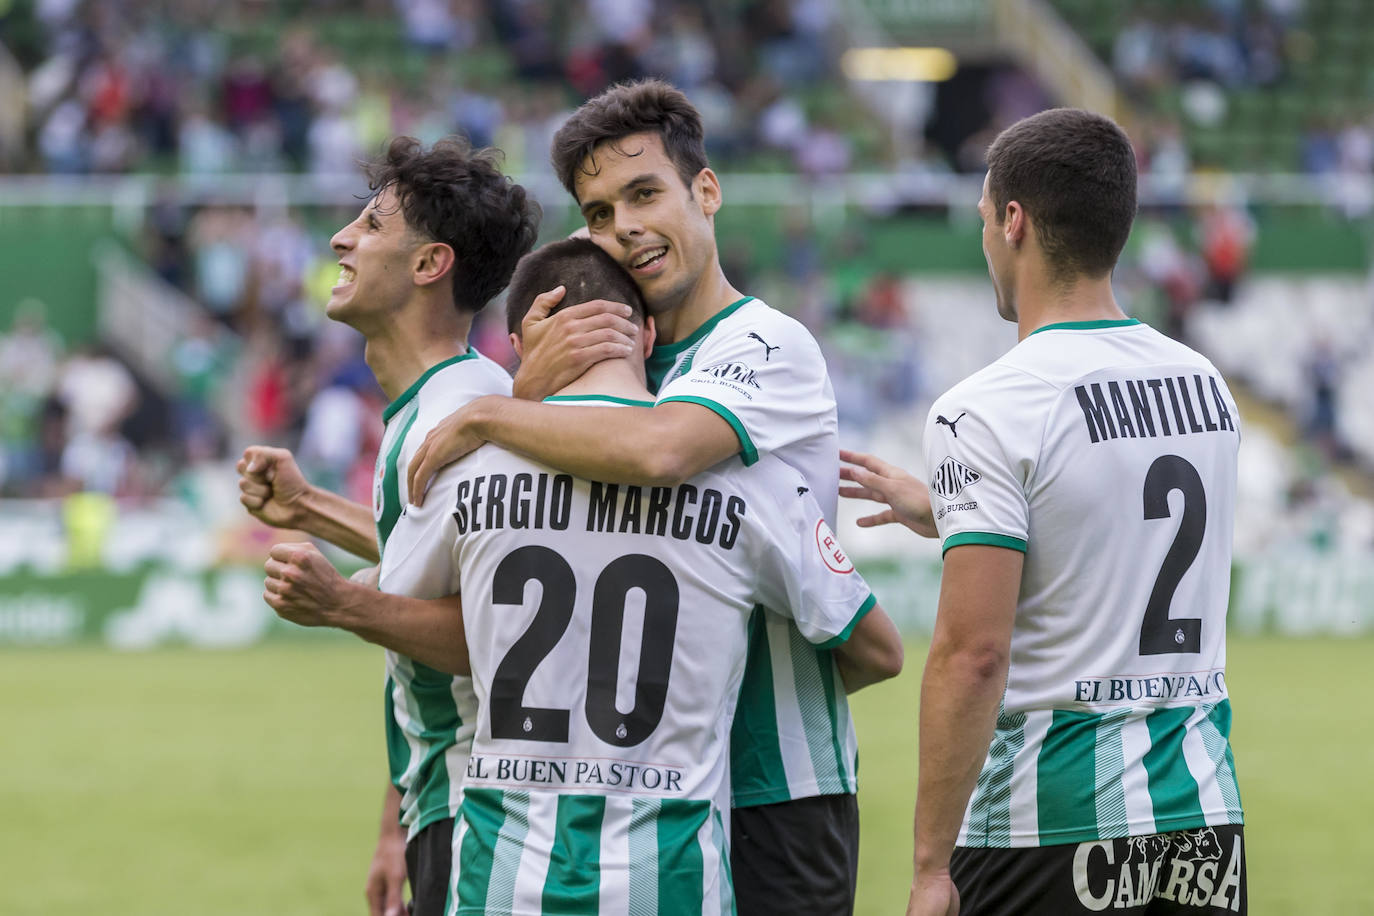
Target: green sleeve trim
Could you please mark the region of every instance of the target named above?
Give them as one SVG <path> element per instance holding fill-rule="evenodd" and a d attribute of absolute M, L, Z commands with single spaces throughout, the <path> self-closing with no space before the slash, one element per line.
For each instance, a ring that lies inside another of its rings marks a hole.
<path fill-rule="evenodd" d="M 476 352 L 470 348 L 466 352 L 447 359 L 431 367 L 427 370 L 395 400 L 384 409 L 382 422 L 386 423 L 412 399 L 432 376 L 443 369 L 456 363 L 476 358 Z"/>
<path fill-rule="evenodd" d="M 649 400 L 631 399 L 607 395 L 553 395 L 543 399 L 545 403 L 575 403 L 598 402 L 612 403 L 626 406 L 645 407 L 654 407 L 654 402 Z"/>
<path fill-rule="evenodd" d="M 1027 549 L 1027 542 L 1023 539 L 1006 535 L 981 532 L 965 532 L 952 535 L 943 542 L 942 555 L 953 547 L 963 545 L 972 544 L 1001 547 L 1016 550 L 1024 553 Z"/>
<path fill-rule="evenodd" d="M 684 402 L 696 404 L 711 410 L 723 418 L 732 427 L 740 442 L 741 448 L 740 453 L 745 466 L 751 466 L 759 460 L 758 452 L 742 423 L 738 419 L 729 409 L 713 401 L 699 397 L 683 395 L 664 398 L 656 403 L 661 404 L 671 402 Z"/>
<path fill-rule="evenodd" d="M 1138 319 L 1114 319 L 1112 320 L 1078 321 L 1061 322 L 1049 324 L 1036 329 L 1027 336 L 1050 330 L 1091 330 L 1132 326 L 1142 324 Z"/>
<path fill-rule="evenodd" d="M 834 649 L 848 641 L 852 633 L 859 623 L 877 604 L 875 595 L 871 591 L 850 622 L 840 634 L 820 644 L 817 648 L 826 649 Z"/>

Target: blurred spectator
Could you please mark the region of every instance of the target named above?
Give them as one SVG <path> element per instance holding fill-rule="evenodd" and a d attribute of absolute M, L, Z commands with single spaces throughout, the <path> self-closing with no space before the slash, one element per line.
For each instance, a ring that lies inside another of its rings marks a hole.
<path fill-rule="evenodd" d="M 121 423 L 131 415 L 137 404 L 138 388 L 130 371 L 106 348 L 98 344 L 84 347 L 70 356 L 60 368 L 55 388 L 56 393 L 68 413 L 68 427 L 70 435 L 83 434 L 101 435 L 117 430 Z"/>
<path fill-rule="evenodd" d="M 20 301 L 16 307 L 9 333 L 0 336 L 0 390 L 7 395 L 16 395 L 36 399 L 45 395 L 55 383 L 63 348 L 61 339 L 46 323 L 46 304 L 36 299 L 29 298 Z"/>
<path fill-rule="evenodd" d="M 1345 452 L 1338 433 L 1338 398 L 1341 370 L 1341 364 L 1329 340 L 1320 338 L 1315 341 L 1304 368 L 1309 387 L 1308 415 L 1306 421 L 1306 430 L 1327 461 L 1333 461 L 1344 457 Z"/>
<path fill-rule="evenodd" d="M 1176 339 L 1183 339 L 1186 319 L 1201 294 L 1201 278 L 1192 258 L 1184 251 L 1168 224 L 1157 219 L 1147 218 L 1139 220 L 1134 235 L 1139 240 L 1138 259 L 1139 269 L 1152 286 L 1164 294 L 1163 331 Z"/>
<path fill-rule="evenodd" d="M 43 409 L 55 383 L 62 354 L 62 343 L 56 334 L 46 326 L 45 306 L 37 300 L 27 299 L 18 303 L 10 332 L 0 336 L 0 490 L 13 490 L 41 477 L 45 472 L 43 449 Z"/>
<path fill-rule="evenodd" d="M 1231 301 L 1236 285 L 1245 272 L 1255 231 L 1253 222 L 1245 211 L 1237 207 L 1216 205 L 1204 208 L 1200 221 L 1201 253 L 1207 272 L 1207 285 L 1205 293 L 1208 297 L 1224 303 Z"/>
<path fill-rule="evenodd" d="M 901 278 L 891 273 L 884 272 L 873 277 L 859 299 L 854 309 L 854 319 L 869 327 L 880 330 L 904 328 L 908 320 L 905 307 L 903 286 Z"/>

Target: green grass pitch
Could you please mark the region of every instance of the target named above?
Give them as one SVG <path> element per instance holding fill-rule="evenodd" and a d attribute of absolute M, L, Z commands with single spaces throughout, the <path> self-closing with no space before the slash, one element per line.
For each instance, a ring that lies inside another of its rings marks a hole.
<path fill-rule="evenodd" d="M 0 864 L 0 912 L 8 916 L 86 914 L 292 915 L 365 913 L 361 887 L 372 847 L 385 776 L 381 736 L 382 659 L 378 650 L 341 638 L 279 643 L 235 653 L 174 650 L 123 655 L 96 648 L 0 652 Z M 1373 730 L 1367 717 L 1374 692 L 1373 640 L 1232 639 L 1229 668 L 1235 715 L 1233 739 L 1248 823 L 1251 912 L 1260 916 L 1374 913 L 1369 864 L 1374 858 Z M 915 720 L 923 646 L 910 646 L 906 672 L 895 682 L 871 688 L 853 698 L 861 745 L 862 857 L 859 916 L 900 913 L 906 900 L 916 753 Z"/>

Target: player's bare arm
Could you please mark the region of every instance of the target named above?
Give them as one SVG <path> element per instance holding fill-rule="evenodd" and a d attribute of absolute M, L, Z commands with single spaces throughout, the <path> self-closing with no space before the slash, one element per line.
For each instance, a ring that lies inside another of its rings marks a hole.
<path fill-rule="evenodd" d="M 306 480 L 289 450 L 264 446 L 251 446 L 245 450 L 236 467 L 239 474 L 240 503 L 256 518 L 273 527 L 301 530 L 372 562 L 380 560 L 374 523 L 370 508 L 332 492 L 315 487 Z"/>
<path fill-rule="evenodd" d="M 904 661 L 904 649 L 900 634 L 892 621 L 881 606 L 875 605 L 863 617 L 845 642 L 835 650 L 836 662 L 847 692 L 852 693 L 866 686 L 895 677 L 901 672 Z"/>
<path fill-rule="evenodd" d="M 490 396 L 472 402 L 434 427 L 409 464 L 408 486 L 412 501 L 420 506 L 428 483 L 440 469 L 488 441 L 581 478 L 644 486 L 673 486 L 741 451 L 740 440 L 729 424 L 711 409 L 687 402 L 671 402 L 651 407 L 581 407 L 571 410 L 554 405 Z"/>
<path fill-rule="evenodd" d="M 348 630 L 363 639 L 410 657 L 443 673 L 470 676 L 470 670 L 459 595 L 436 599 L 422 599 L 387 593 L 346 580 L 312 543 L 288 543 L 274 545 L 265 566 L 264 600 L 282 618 L 303 626 L 328 626 Z"/>
<path fill-rule="evenodd" d="M 368 872 L 365 887 L 365 897 L 368 904 L 369 916 L 406 916 L 405 891 L 407 877 L 405 858 L 406 833 L 400 822 L 401 794 L 388 779 L 379 829 L 379 838 Z"/>
<path fill-rule="evenodd" d="M 857 519 L 859 527 L 873 527 L 885 524 L 900 523 L 923 537 L 935 538 L 937 533 L 927 485 L 907 472 L 872 455 L 841 449 L 840 479 L 856 485 L 839 489 L 842 498 L 863 499 L 888 504 L 885 510 Z"/>
<path fill-rule="evenodd" d="M 949 874 L 950 860 L 970 797 L 987 754 L 1007 678 L 1011 637 L 1025 554 L 1013 549 L 970 544 L 953 547 L 945 555 L 937 617 L 923 676 L 920 706 L 918 781 L 915 821 L 914 877 L 908 911 L 909 916 L 945 916 L 958 901 Z"/>
<path fill-rule="evenodd" d="M 622 303 L 594 300 L 571 305 L 551 315 L 551 311 L 564 297 L 565 287 L 559 286 L 536 297 L 522 322 L 523 357 L 513 383 L 513 393 L 516 398 L 538 401 L 558 391 L 582 375 L 591 366 L 606 359 L 631 357 L 635 351 L 636 327 L 630 319 L 631 307 Z"/>

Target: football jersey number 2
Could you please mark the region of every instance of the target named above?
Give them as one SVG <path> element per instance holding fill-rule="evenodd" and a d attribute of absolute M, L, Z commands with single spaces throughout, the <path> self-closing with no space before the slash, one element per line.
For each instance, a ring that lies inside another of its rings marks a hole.
<path fill-rule="evenodd" d="M 657 727 L 664 714 L 679 606 L 679 589 L 672 572 L 658 559 L 644 554 L 629 554 L 615 559 L 602 570 L 593 588 L 585 714 L 593 733 L 608 744 L 626 748 L 643 742 Z M 493 677 L 489 703 L 492 738 L 567 743 L 570 713 L 568 709 L 525 706 L 524 693 L 537 668 L 562 638 L 573 618 L 577 580 L 567 560 L 550 548 L 532 545 L 519 548 L 503 558 L 493 577 L 493 604 L 522 605 L 526 586 L 532 579 L 541 582 L 542 596 L 532 622 L 504 656 Z M 633 588 L 644 594 L 644 620 L 633 708 L 627 714 L 617 710 L 616 703 L 626 599 Z"/>
<path fill-rule="evenodd" d="M 1183 494 L 1183 512 L 1177 533 L 1158 573 L 1147 604 L 1140 632 L 1139 652 L 1142 656 L 1181 653 L 1197 653 L 1201 651 L 1201 618 L 1172 618 L 1169 613 L 1174 594 L 1182 578 L 1195 559 L 1201 546 L 1206 524 L 1206 496 L 1202 479 L 1194 466 L 1182 457 L 1175 455 L 1164 455 L 1154 461 L 1146 475 L 1143 493 L 1144 518 L 1151 520 L 1171 517 L 1167 496 L 1175 489 Z"/>

